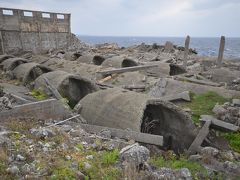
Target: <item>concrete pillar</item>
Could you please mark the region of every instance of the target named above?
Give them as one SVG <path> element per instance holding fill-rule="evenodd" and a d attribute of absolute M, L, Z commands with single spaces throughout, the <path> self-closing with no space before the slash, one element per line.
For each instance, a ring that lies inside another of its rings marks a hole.
<path fill-rule="evenodd" d="M 2 35 L 2 31 L 0 29 L 0 54 L 4 54 L 4 47 Z"/>
<path fill-rule="evenodd" d="M 184 58 L 183 65 L 186 70 L 187 63 L 187 61 L 189 50 L 190 40 L 190 36 L 187 36 L 185 41 L 185 45 Z"/>
<path fill-rule="evenodd" d="M 225 36 L 221 36 L 220 44 L 219 49 L 218 57 L 217 62 L 217 66 L 220 67 L 222 66 L 222 62 L 224 53 L 225 41 Z"/>

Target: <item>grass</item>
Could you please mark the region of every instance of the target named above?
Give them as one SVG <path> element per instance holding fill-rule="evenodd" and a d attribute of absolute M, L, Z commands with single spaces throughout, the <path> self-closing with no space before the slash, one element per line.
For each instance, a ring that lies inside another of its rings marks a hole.
<path fill-rule="evenodd" d="M 229 144 L 233 150 L 239 153 L 240 153 L 240 132 L 234 132 L 236 133 L 231 132 L 233 133 L 225 133 L 224 135 L 225 139 L 229 142 Z"/>
<path fill-rule="evenodd" d="M 193 178 L 196 179 L 197 179 L 196 174 L 200 172 L 204 174 L 203 175 L 207 177 L 207 170 L 200 164 L 196 162 L 192 162 L 187 159 L 184 157 L 179 157 L 173 156 L 166 158 L 165 158 L 162 156 L 155 156 L 151 158 L 151 163 L 155 166 L 159 168 L 164 167 L 172 168 L 173 169 L 188 168 L 192 174 Z"/>
<path fill-rule="evenodd" d="M 87 155 L 93 155 L 93 159 L 89 160 L 84 160 L 80 158 L 79 164 L 79 168 L 87 177 L 87 179 L 95 179 L 112 180 L 119 179 L 119 178 L 121 175 L 121 171 L 117 168 L 115 166 L 116 162 L 117 163 L 119 156 L 119 152 L 118 150 L 115 150 L 111 151 L 104 151 L 100 153 L 100 152 L 93 151 L 89 151 L 88 150 Z M 87 169 L 85 167 L 84 162 L 86 162 L 90 164 L 91 166 L 91 168 Z"/>
<path fill-rule="evenodd" d="M 217 103 L 220 104 L 222 104 L 228 101 L 230 99 L 227 99 L 221 96 L 214 92 L 209 91 L 209 92 L 197 95 L 198 94 L 191 93 L 191 102 L 186 102 L 181 104 L 182 107 L 185 108 L 190 108 L 192 111 L 192 119 L 195 124 L 199 123 L 199 119 L 201 115 L 213 115 L 213 114 L 212 110 Z"/>
<path fill-rule="evenodd" d="M 41 90 L 39 89 L 33 89 L 30 93 L 32 96 L 39 100 L 44 100 L 48 98 L 48 95 Z"/>

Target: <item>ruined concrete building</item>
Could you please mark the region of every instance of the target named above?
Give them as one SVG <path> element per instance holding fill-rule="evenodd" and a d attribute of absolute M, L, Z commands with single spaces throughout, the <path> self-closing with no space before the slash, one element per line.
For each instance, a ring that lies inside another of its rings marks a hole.
<path fill-rule="evenodd" d="M 70 25 L 70 19 L 71 15 L 69 14 L 34 11 L 15 9 L 4 8 L 0 8 L 0 54 L 9 53 L 16 51 L 31 51 L 35 53 L 38 53 L 46 51 L 52 48 L 64 48 L 68 47 L 72 37 Z"/>

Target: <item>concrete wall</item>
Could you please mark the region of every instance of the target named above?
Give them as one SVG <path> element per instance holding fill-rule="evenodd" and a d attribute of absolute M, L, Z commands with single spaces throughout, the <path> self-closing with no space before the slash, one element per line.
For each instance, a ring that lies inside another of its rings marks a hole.
<path fill-rule="evenodd" d="M 36 53 L 49 50 L 51 48 L 63 48 L 67 47 L 71 37 L 70 20 L 70 14 L 55 13 L 35 11 L 15 9 L 4 8 L 0 8 L 0 54 L 9 53 L 20 50 L 27 51 L 32 51 Z"/>

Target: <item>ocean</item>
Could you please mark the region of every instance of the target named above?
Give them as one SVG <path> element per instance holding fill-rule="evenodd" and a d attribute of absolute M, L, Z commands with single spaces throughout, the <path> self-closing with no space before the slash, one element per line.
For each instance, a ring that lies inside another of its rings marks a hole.
<path fill-rule="evenodd" d="M 103 36 L 78 36 L 82 41 L 92 45 L 96 44 L 109 43 L 116 43 L 121 47 L 128 47 L 133 45 L 137 45 L 142 43 L 151 44 L 155 43 L 159 44 L 164 45 L 166 41 L 170 41 L 179 46 L 184 46 L 185 40 L 185 38 L 181 37 L 125 37 Z M 196 49 L 199 55 L 206 56 L 217 56 L 218 54 L 220 38 L 203 38 L 191 37 L 190 48 Z M 228 58 L 240 58 L 240 38 L 226 38 L 226 40 L 224 56 Z"/>

